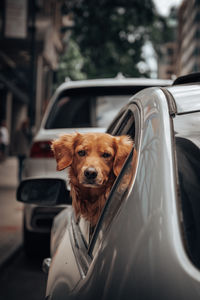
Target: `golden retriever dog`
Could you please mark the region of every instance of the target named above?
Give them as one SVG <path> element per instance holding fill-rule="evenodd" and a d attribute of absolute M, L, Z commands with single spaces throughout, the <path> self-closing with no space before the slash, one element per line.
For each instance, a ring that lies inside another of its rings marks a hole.
<path fill-rule="evenodd" d="M 106 201 L 113 184 L 133 146 L 133 141 L 127 136 L 114 136 L 104 133 L 87 133 L 83 134 L 77 133 L 72 134 L 65 134 L 52 142 L 52 149 L 57 162 L 57 170 L 60 171 L 68 167 L 69 167 L 69 174 L 71 190 L 72 204 L 74 208 L 77 219 L 81 216 L 90 222 L 91 226 L 95 226 Z"/>

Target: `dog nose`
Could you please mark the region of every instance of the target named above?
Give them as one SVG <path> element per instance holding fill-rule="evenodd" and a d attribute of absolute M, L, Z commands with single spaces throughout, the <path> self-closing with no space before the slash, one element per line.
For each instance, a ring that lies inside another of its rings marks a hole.
<path fill-rule="evenodd" d="M 87 168 L 84 172 L 85 177 L 88 179 L 95 179 L 96 178 L 98 173 L 95 168 L 91 167 Z"/>

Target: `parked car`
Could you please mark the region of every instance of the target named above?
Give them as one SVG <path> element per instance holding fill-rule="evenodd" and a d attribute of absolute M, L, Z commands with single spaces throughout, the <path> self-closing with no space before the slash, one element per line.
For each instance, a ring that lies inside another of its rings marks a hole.
<path fill-rule="evenodd" d="M 70 133 L 76 131 L 81 132 L 96 131 L 105 131 L 108 125 L 123 105 L 128 102 L 130 96 L 143 89 L 150 86 L 165 86 L 172 83 L 168 80 L 147 79 L 143 78 L 136 79 L 116 78 L 114 79 L 104 79 L 80 81 L 69 81 L 64 83 L 57 89 L 50 102 L 43 119 L 40 128 L 33 141 L 30 153 L 30 157 L 25 161 L 25 165 L 23 173 L 23 180 L 32 177 L 40 178 L 59 177 L 67 180 L 66 172 L 56 172 L 56 164 L 50 146 L 51 141 L 63 133 Z M 24 247 L 27 254 L 31 255 L 40 251 L 40 245 L 43 241 L 44 246 L 48 244 L 53 217 L 64 208 L 66 204 L 70 203 L 69 192 L 68 195 L 67 203 L 54 207 L 41 206 L 28 204 L 24 205 Z"/>
<path fill-rule="evenodd" d="M 47 284 L 46 299 L 50 300 L 65 299 L 117 299 L 183 299 L 199 299 L 200 287 L 200 172 L 200 73 L 196 76 L 181 79 L 188 84 L 182 84 L 180 79 L 171 87 L 161 88 L 155 87 L 146 89 L 133 96 L 128 104 L 123 107 L 108 129 L 109 134 L 118 135 L 128 134 L 134 139 L 135 145 L 115 182 L 94 232 L 92 236 L 88 235 L 86 223 L 82 218 L 77 224 L 75 220 L 72 208 L 68 207 L 55 217 L 52 230 L 51 259 L 43 261 L 46 270 L 50 267 Z M 30 182 L 33 186 L 37 183 L 32 180 L 22 183 L 18 190 L 18 200 L 27 201 Z M 60 198 L 54 194 L 52 203 L 58 204 Z M 57 179 L 57 184 L 61 184 L 62 179 Z M 188 82 L 198 80 L 196 84 Z M 136 164 L 133 169 L 133 158 Z"/>

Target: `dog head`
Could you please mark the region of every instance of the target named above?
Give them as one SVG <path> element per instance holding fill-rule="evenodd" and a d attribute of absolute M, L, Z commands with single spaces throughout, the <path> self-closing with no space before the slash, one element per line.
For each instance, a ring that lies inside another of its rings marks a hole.
<path fill-rule="evenodd" d="M 52 147 L 57 163 L 57 170 L 60 171 L 70 166 L 74 176 L 78 179 L 78 184 L 85 187 L 96 188 L 104 186 L 107 182 L 112 172 L 117 177 L 133 145 L 133 143 L 128 136 L 114 136 L 104 133 L 88 133 L 82 134 L 76 133 L 74 134 L 64 134 L 59 139 L 52 141 Z"/>

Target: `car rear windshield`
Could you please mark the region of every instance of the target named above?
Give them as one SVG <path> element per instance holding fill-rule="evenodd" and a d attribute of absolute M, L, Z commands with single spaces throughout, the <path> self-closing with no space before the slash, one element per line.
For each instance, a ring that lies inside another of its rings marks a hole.
<path fill-rule="evenodd" d="M 189 256 L 193 263 L 200 269 L 200 134 L 199 130 L 200 126 L 200 112 L 177 116 L 174 120 L 174 126 L 176 134 L 175 136 L 176 146 L 176 151 L 179 187 L 180 202 L 182 211 L 183 221 L 183 232 L 186 248 Z"/>
<path fill-rule="evenodd" d="M 144 88 L 143 86 L 136 87 L 125 86 L 121 87 L 97 87 L 69 89 L 61 93 L 57 99 L 52 107 L 48 118 L 47 119 L 45 127 L 46 129 L 67 128 L 100 127 L 106 128 L 124 104 L 126 104 L 131 96 L 140 90 Z"/>

